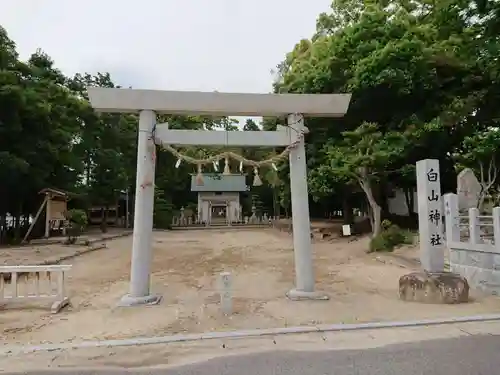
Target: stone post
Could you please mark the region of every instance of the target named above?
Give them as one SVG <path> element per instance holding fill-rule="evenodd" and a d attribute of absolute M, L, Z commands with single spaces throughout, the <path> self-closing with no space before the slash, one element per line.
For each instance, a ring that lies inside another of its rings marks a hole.
<path fill-rule="evenodd" d="M 50 236 L 51 222 L 52 211 L 51 213 L 52 203 L 52 195 L 50 192 L 46 193 L 46 200 L 47 198 L 46 205 L 45 228 L 45 238 L 49 238 Z"/>
<path fill-rule="evenodd" d="M 439 165 L 439 161 L 434 159 L 426 159 L 416 162 L 418 206 L 419 224 L 420 254 L 421 264 L 425 271 L 432 272 L 443 272 L 444 268 L 444 238 L 442 218 L 442 208 Z"/>
<path fill-rule="evenodd" d="M 417 162 L 417 184 L 420 244 L 420 256 L 423 269 L 421 272 L 414 272 L 401 276 L 399 280 L 399 295 L 402 300 L 418 302 L 451 304 L 467 302 L 469 294 L 469 286 L 467 280 L 459 274 L 444 271 L 444 239 L 441 194 L 440 187 L 439 164 L 438 160 L 428 159 Z M 456 218 L 458 218 L 458 207 L 457 196 L 449 193 L 445 198 L 445 205 L 447 236 L 447 241 L 450 243 L 457 239 Z"/>
<path fill-rule="evenodd" d="M 252 214 L 249 219 L 249 224 L 255 224 L 257 219 L 256 212 L 257 211 L 255 206 L 253 205 L 251 209 Z"/>
<path fill-rule="evenodd" d="M 479 220 L 479 209 L 477 208 L 471 208 L 468 210 L 469 222 L 469 242 L 472 244 L 478 244 L 482 243 L 481 233 L 480 229 Z"/>
<path fill-rule="evenodd" d="M 219 281 L 220 287 L 219 285 L 220 293 L 220 299 L 221 309 L 224 314 L 229 315 L 232 313 L 232 280 L 231 273 L 227 272 L 223 272 L 219 274 L 220 279 Z"/>
<path fill-rule="evenodd" d="M 460 242 L 459 210 L 458 196 L 452 193 L 444 194 L 445 220 L 445 235 L 447 244 L 455 242 Z"/>
<path fill-rule="evenodd" d="M 152 235 L 154 200 L 154 185 L 156 152 L 153 137 L 153 131 L 156 120 L 155 112 L 148 110 L 140 111 L 139 120 L 137 163 L 136 192 L 135 199 L 135 215 L 133 233 L 130 288 L 129 294 L 124 296 L 120 303 L 123 306 L 128 306 L 159 303 L 161 296 L 150 295 L 150 277 L 152 257 Z"/>
<path fill-rule="evenodd" d="M 296 146 L 292 148 L 289 155 L 290 169 L 290 182 L 293 228 L 294 262 L 295 260 L 295 289 L 290 290 L 287 295 L 291 300 L 300 299 L 328 299 L 328 296 L 322 293 L 315 292 L 315 282 L 311 241 L 307 177 L 307 169 L 305 147 L 305 142 L 302 135 L 306 133 L 307 129 L 304 124 L 304 117 L 300 114 L 290 114 L 287 119 L 289 127 L 294 130 L 290 132 L 292 142 L 297 141 Z"/>
<path fill-rule="evenodd" d="M 492 214 L 493 218 L 494 238 L 494 244 L 496 252 L 500 253 L 500 207 L 494 207 L 493 210 Z"/>
<path fill-rule="evenodd" d="M 185 211 L 184 207 L 181 207 L 180 212 L 180 226 L 185 226 L 185 222 L 186 220 L 184 212 Z"/>

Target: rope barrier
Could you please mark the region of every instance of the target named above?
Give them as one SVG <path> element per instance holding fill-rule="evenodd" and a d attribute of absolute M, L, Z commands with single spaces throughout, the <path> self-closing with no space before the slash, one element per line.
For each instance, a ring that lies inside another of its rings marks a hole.
<path fill-rule="evenodd" d="M 218 170 L 218 162 L 221 160 L 225 160 L 225 165 L 223 174 L 227 175 L 231 174 L 229 167 L 229 160 L 232 159 L 240 162 L 240 172 L 242 172 L 244 166 L 248 166 L 253 167 L 254 177 L 253 185 L 258 186 L 263 185 L 259 175 L 259 168 L 266 166 L 271 166 L 277 171 L 276 163 L 286 160 L 292 149 L 298 146 L 304 138 L 307 131 L 306 129 L 299 131 L 290 126 L 289 127 L 294 130 L 297 131 L 298 135 L 296 140 L 289 145 L 279 154 L 264 160 L 258 161 L 248 159 L 243 156 L 231 151 L 222 152 L 206 158 L 195 158 L 182 153 L 170 145 L 168 144 L 159 143 L 158 145 L 170 153 L 177 158 L 176 168 L 178 168 L 182 161 L 186 162 L 190 164 L 196 165 L 197 169 L 196 181 L 199 186 L 204 184 L 202 172 L 203 165 L 204 166 L 212 164 L 217 172 Z"/>

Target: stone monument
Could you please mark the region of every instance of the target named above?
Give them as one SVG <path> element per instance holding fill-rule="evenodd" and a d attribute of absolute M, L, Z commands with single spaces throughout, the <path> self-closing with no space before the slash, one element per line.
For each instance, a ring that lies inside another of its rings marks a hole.
<path fill-rule="evenodd" d="M 420 258 L 423 271 L 415 272 L 402 276 L 399 281 L 399 293 L 402 300 L 431 303 L 460 303 L 468 301 L 469 287 L 466 279 L 457 274 L 444 271 L 444 250 L 445 244 L 443 226 L 443 207 L 440 184 L 439 161 L 434 159 L 428 159 L 417 162 L 417 189 L 419 224 Z"/>
<path fill-rule="evenodd" d="M 475 175 L 472 169 L 466 168 L 459 173 L 457 177 L 457 190 L 459 209 L 461 211 L 465 211 L 471 208 L 477 208 L 481 193 L 482 187 Z"/>
<path fill-rule="evenodd" d="M 251 209 L 252 214 L 249 219 L 249 223 L 252 224 L 256 224 L 258 221 L 257 214 L 256 216 L 257 210 L 254 204 Z"/>

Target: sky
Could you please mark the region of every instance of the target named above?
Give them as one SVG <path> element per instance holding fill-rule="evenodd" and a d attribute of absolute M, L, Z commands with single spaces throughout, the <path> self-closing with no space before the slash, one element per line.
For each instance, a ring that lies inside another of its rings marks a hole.
<path fill-rule="evenodd" d="M 0 13 L 0 23 L 16 43 L 21 59 L 27 59 L 38 47 L 53 58 L 58 68 L 69 75 L 79 72 L 110 72 L 115 83 L 127 87 L 152 89 L 263 93 L 271 91 L 272 77 L 271 72 L 300 39 L 311 37 L 315 30 L 316 19 L 319 14 L 330 9 L 331 0 L 137 0 L 1 0 Z"/>

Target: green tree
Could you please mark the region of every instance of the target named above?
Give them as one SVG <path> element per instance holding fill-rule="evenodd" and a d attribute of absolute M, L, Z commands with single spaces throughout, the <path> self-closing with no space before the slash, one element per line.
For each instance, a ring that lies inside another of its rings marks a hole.
<path fill-rule="evenodd" d="M 243 131 L 259 131 L 260 129 L 257 124 L 256 124 L 254 120 L 250 119 L 247 119 L 243 127 Z"/>
<path fill-rule="evenodd" d="M 171 229 L 173 213 L 173 206 L 171 202 L 167 199 L 165 194 L 163 190 L 159 188 L 155 188 L 153 226 L 159 229 Z"/>
<path fill-rule="evenodd" d="M 473 135 L 465 138 L 463 141 L 462 149 L 454 155 L 458 163 L 457 167 L 460 169 L 467 167 L 475 171 L 482 188 L 479 198 L 478 207 L 482 209 L 485 198 L 498 190 L 498 167 L 500 164 L 500 132 L 496 127 Z"/>
<path fill-rule="evenodd" d="M 406 138 L 397 132 L 383 134 L 374 123 L 364 123 L 355 130 L 343 133 L 344 139 L 342 143 L 327 146 L 326 153 L 329 164 L 322 165 L 318 170 L 318 179 L 324 173 L 330 176 L 337 176 L 345 182 L 356 183 L 365 194 L 369 204 L 373 235 L 375 237 L 381 232 L 382 215 L 381 208 L 374 186 L 379 178 L 399 160 L 405 156 L 408 143 Z"/>
<path fill-rule="evenodd" d="M 84 173 L 85 189 L 89 202 L 93 205 L 100 205 L 102 209 L 102 230 L 107 231 L 107 216 L 108 208 L 117 204 L 119 196 L 126 190 L 133 191 L 135 182 L 137 133 L 137 116 L 121 114 L 98 114 L 94 112 L 89 103 L 85 101 L 82 110 L 82 118 L 80 122 L 80 132 L 78 140 L 77 150 L 84 163 Z M 87 73 L 83 75 L 78 74 L 70 80 L 68 86 L 74 91 L 86 99 L 86 87 L 90 86 L 99 87 L 115 87 L 111 77 L 109 73 L 99 73 L 93 75 Z"/>
<path fill-rule="evenodd" d="M 449 181 L 456 181 L 450 177 L 456 173 L 450 151 L 459 148 L 463 139 L 488 126 L 497 115 L 491 100 L 499 97 L 490 82 L 496 82 L 497 68 L 493 67 L 491 49 L 480 39 L 482 27 L 469 12 L 468 3 L 457 1 L 432 2 L 416 1 L 376 1 L 370 2 L 337 0 L 332 3 L 332 13 L 319 15 L 316 33 L 311 40 L 301 40 L 278 67 L 279 74 L 274 86 L 275 92 L 310 93 L 327 93 L 350 92 L 353 98 L 348 112 L 343 118 L 331 120 L 319 119 L 306 121 L 310 131 L 307 140 L 307 155 L 310 172 L 311 191 L 316 199 L 323 200 L 332 194 L 343 195 L 342 202 L 349 202 L 348 197 L 356 192 L 356 186 L 344 183 L 344 176 L 336 176 L 332 171 L 326 173 L 332 160 L 322 145 L 326 143 L 333 149 L 344 147 L 344 132 L 356 132 L 365 122 L 376 123 L 381 136 L 398 133 L 412 138 L 414 142 L 408 145 L 405 159 L 398 158 L 394 171 L 371 182 L 375 191 L 382 193 L 393 181 L 407 189 L 412 182 L 408 170 L 419 159 L 430 157 L 440 159 L 445 190 L 455 189 Z M 379 204 L 385 205 L 382 198 Z"/>
<path fill-rule="evenodd" d="M 54 67 L 53 61 L 41 51 L 34 53 L 27 62 L 19 62 L 14 43 L 9 39 L 5 30 L 0 27 L 0 149 L 0 178 L 4 181 L 0 189 L 0 194 L 10 198 L 0 204 L 0 223 L 6 228 L 7 216 L 12 215 L 14 223 L 13 240 L 19 242 L 22 227 L 26 228 L 28 224 L 27 218 L 38 209 L 39 201 L 38 191 L 46 187 L 57 187 L 61 189 L 71 189 L 77 182 L 82 165 L 74 153 L 74 146 L 79 127 L 78 122 L 81 100 L 65 87 L 66 77 Z M 2 239 L 6 240 L 6 233 L 2 233 Z"/>

